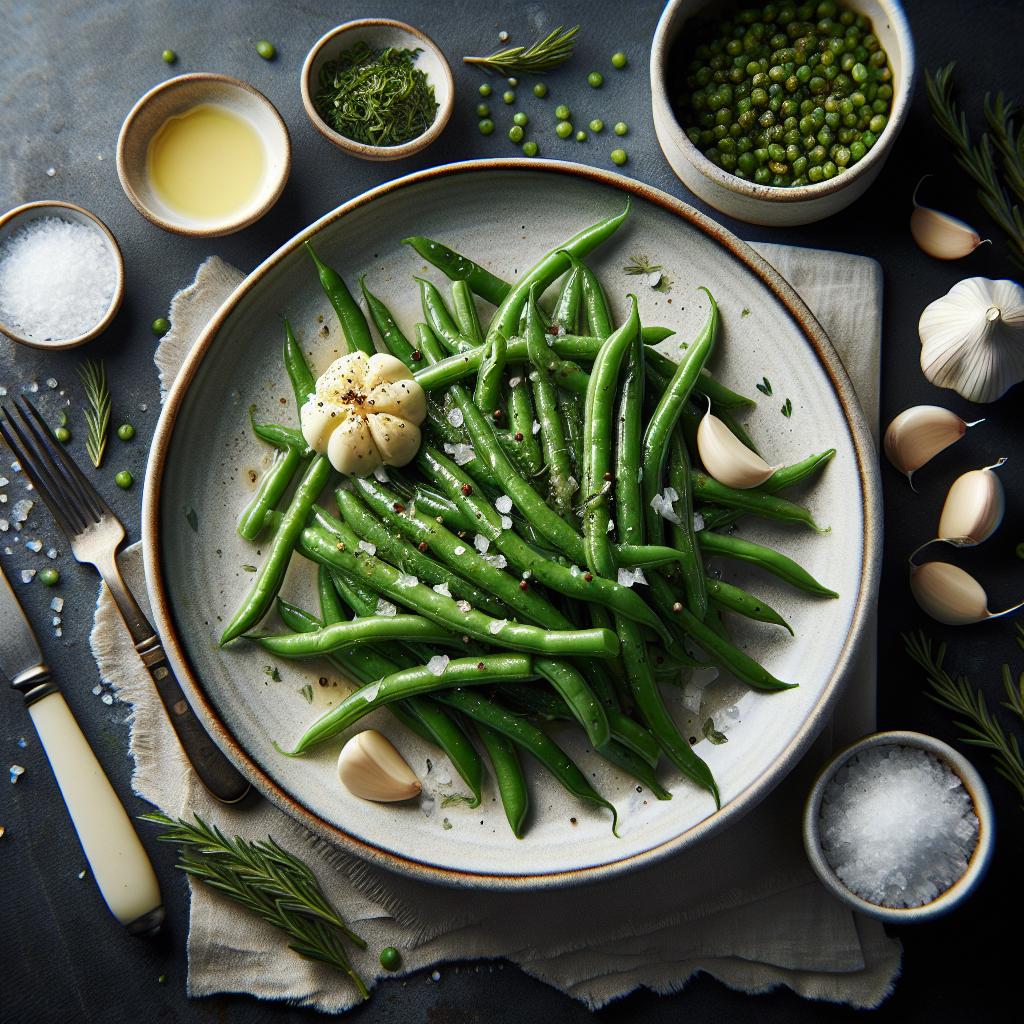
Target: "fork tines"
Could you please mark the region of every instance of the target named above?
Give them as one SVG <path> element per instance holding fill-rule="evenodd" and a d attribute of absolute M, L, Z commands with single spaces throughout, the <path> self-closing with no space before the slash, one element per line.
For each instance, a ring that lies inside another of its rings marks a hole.
<path fill-rule="evenodd" d="M 61 529 L 71 539 L 111 512 L 90 482 L 52 434 L 39 412 L 26 396 L 21 396 L 21 403 L 14 406 L 16 417 L 7 406 L 2 408 L 4 421 L 0 423 L 0 432 Z"/>

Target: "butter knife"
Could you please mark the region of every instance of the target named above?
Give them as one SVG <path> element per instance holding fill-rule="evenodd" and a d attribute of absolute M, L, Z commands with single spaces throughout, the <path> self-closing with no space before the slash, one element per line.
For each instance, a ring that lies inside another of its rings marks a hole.
<path fill-rule="evenodd" d="M 23 698 L 63 797 L 94 878 L 111 913 L 134 935 L 153 935 L 160 929 L 165 914 L 158 882 L 146 852 L 126 812 L 46 666 L 34 634 L 4 572 L 0 568 L 0 669 Z"/>

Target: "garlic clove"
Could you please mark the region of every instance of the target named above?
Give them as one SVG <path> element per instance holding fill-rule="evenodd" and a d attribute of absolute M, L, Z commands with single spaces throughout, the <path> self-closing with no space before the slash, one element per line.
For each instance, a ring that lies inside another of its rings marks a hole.
<path fill-rule="evenodd" d="M 758 455 L 745 446 L 731 431 L 725 423 L 709 411 L 703 417 L 698 427 L 697 438 L 698 450 L 705 469 L 718 482 L 737 489 L 747 489 L 758 486 L 776 471 Z"/>
<path fill-rule="evenodd" d="M 920 363 L 925 376 L 936 386 L 952 389 L 970 401 L 985 403 L 996 400 L 1015 384 L 1024 379 L 1024 287 L 1010 280 L 993 280 L 977 277 L 961 281 L 946 294 L 926 307 L 919 320 L 919 333 L 922 345 Z"/>
<path fill-rule="evenodd" d="M 370 390 L 367 404 L 377 413 L 388 413 L 417 424 L 422 423 L 426 416 L 426 401 L 425 394 L 419 383 L 413 380 L 396 380 L 379 383 Z"/>
<path fill-rule="evenodd" d="M 927 254 L 937 259 L 950 260 L 962 258 L 973 252 L 976 248 L 990 240 L 982 240 L 976 230 L 960 219 L 936 210 L 915 203 L 910 222 L 911 233 L 918 246 Z"/>
<path fill-rule="evenodd" d="M 1005 494 L 1002 483 L 995 471 L 1008 460 L 1002 458 L 992 466 L 967 472 L 956 479 L 949 489 L 940 517 L 937 538 L 959 546 L 973 546 L 981 543 L 993 534 L 1002 521 L 1005 510 Z"/>
<path fill-rule="evenodd" d="M 918 565 L 910 565 L 910 587 L 917 604 L 931 617 L 944 625 L 967 625 L 1012 614 L 1024 608 L 1024 602 L 995 613 L 989 612 L 986 591 L 975 579 L 959 567 L 943 562 L 928 562 Z"/>
<path fill-rule="evenodd" d="M 911 483 L 913 473 L 939 453 L 963 437 L 968 427 L 976 425 L 981 420 L 968 423 L 950 411 L 938 406 L 923 405 L 909 408 L 893 419 L 886 431 L 884 438 L 884 450 L 891 464 L 906 476 Z"/>
<path fill-rule="evenodd" d="M 411 380 L 413 376 L 408 367 L 397 358 L 387 353 L 376 353 L 367 360 L 363 382 L 367 390 L 371 390 L 383 383 L 390 381 Z"/>
<path fill-rule="evenodd" d="M 414 458 L 420 446 L 421 434 L 419 427 L 407 420 L 384 413 L 380 413 L 366 417 L 366 422 L 376 447 L 384 464 L 394 466 L 404 466 Z"/>
<path fill-rule="evenodd" d="M 334 429 L 329 438 L 326 451 L 327 457 L 334 469 L 343 474 L 364 476 L 370 473 L 382 463 L 381 455 L 375 443 L 368 425 L 369 421 L 376 417 L 350 416 Z"/>
<path fill-rule="evenodd" d="M 331 435 L 336 429 L 349 415 L 352 407 L 323 400 L 315 394 L 310 396 L 300 409 L 300 424 L 305 441 L 310 448 L 322 452 L 326 450 Z"/>
<path fill-rule="evenodd" d="M 354 795 L 363 799 L 380 802 L 398 802 L 416 797 L 423 789 L 416 775 L 388 739 L 375 730 L 365 730 L 352 737 L 341 750 L 338 761 L 338 776 L 343 785 Z"/>
<path fill-rule="evenodd" d="M 320 397 L 342 404 L 346 402 L 345 396 L 366 391 L 365 380 L 370 358 L 360 350 L 341 357 L 332 363 L 317 381 L 316 392 Z"/>

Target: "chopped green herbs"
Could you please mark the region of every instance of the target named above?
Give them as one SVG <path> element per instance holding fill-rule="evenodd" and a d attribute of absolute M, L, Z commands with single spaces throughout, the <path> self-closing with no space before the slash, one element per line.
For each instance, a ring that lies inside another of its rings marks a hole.
<path fill-rule="evenodd" d="M 788 397 L 781 408 L 782 415 L 788 418 L 791 417 L 793 408 L 791 400 Z"/>
<path fill-rule="evenodd" d="M 647 255 L 640 253 L 636 253 L 631 256 L 623 269 L 628 275 L 647 275 L 663 269 L 663 265 L 651 263 Z"/>
<path fill-rule="evenodd" d="M 241 567 L 243 571 L 249 572 L 253 573 L 257 571 L 257 567 L 253 565 L 249 564 L 243 564 Z"/>
<path fill-rule="evenodd" d="M 755 385 L 756 389 L 766 396 L 771 396 L 773 392 L 771 383 L 767 377 L 763 377 L 762 382 Z"/>
<path fill-rule="evenodd" d="M 547 36 L 527 47 L 518 46 L 495 52 L 487 57 L 464 57 L 464 62 L 504 75 L 515 74 L 543 74 L 562 64 L 572 56 L 575 37 L 579 29 L 579 25 L 564 32 L 560 25 Z"/>
<path fill-rule="evenodd" d="M 442 797 L 441 804 L 441 808 L 447 808 L 453 806 L 465 804 L 465 805 L 474 806 L 474 798 L 468 795 L 456 793 L 451 793 Z"/>
<path fill-rule="evenodd" d="M 720 745 L 728 742 L 727 737 L 715 728 L 713 720 L 710 716 L 704 722 L 702 728 L 702 733 L 705 739 L 715 745 Z"/>
<path fill-rule="evenodd" d="M 446 816 L 442 821 L 442 825 L 443 829 L 448 830 L 452 829 L 453 825 Z"/>
<path fill-rule="evenodd" d="M 751 312 L 749 308 L 744 307 L 741 312 L 741 318 L 745 318 L 749 316 Z"/>
<path fill-rule="evenodd" d="M 388 48 L 373 51 L 365 42 L 359 42 L 350 48 L 341 52 L 336 60 L 327 62 L 321 71 L 315 105 L 318 113 L 330 127 L 347 138 L 370 146 L 396 146 L 422 135 L 434 121 L 438 108 L 433 89 L 424 72 L 413 65 L 420 50 Z"/>
<path fill-rule="evenodd" d="M 183 506 L 183 513 L 189 525 L 194 532 L 198 532 L 198 518 L 194 509 L 190 506 Z"/>
<path fill-rule="evenodd" d="M 264 668 L 264 674 L 268 676 L 273 681 L 280 682 L 282 678 L 279 671 L 276 666 L 270 665 L 266 665 Z"/>
<path fill-rule="evenodd" d="M 313 701 L 313 688 L 309 683 L 301 687 L 298 692 L 302 695 L 306 702 L 311 704 Z"/>

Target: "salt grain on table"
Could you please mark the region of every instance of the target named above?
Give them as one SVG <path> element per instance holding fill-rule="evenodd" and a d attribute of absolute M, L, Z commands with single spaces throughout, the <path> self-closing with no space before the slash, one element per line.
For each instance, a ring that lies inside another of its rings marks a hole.
<path fill-rule="evenodd" d="M 856 895 L 877 905 L 900 908 L 920 906 L 937 898 L 963 876 L 978 839 L 978 822 L 971 799 L 957 775 L 946 764 L 924 750 L 894 745 L 872 748 L 854 757 L 838 771 L 824 792 L 820 820 L 823 853 L 842 882 Z"/>

